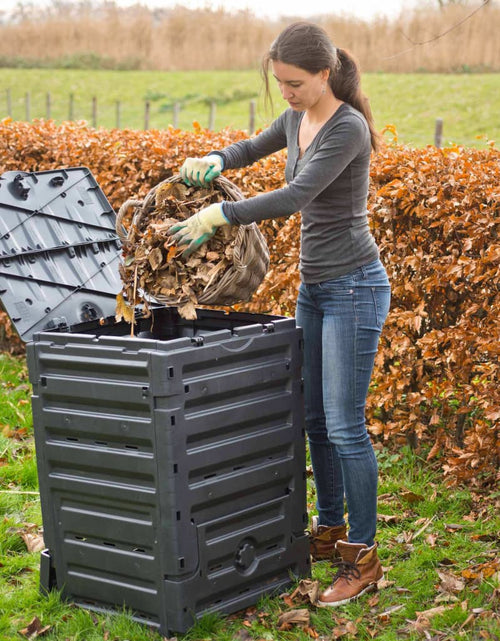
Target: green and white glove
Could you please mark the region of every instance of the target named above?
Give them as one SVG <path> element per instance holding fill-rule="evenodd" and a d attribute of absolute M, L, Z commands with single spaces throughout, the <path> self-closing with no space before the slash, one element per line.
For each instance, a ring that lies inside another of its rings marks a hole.
<path fill-rule="evenodd" d="M 220 175 L 223 169 L 223 161 L 222 157 L 216 154 L 210 154 L 202 158 L 187 158 L 184 162 L 179 172 L 182 179 L 187 185 L 194 186 L 205 186 L 214 179 Z"/>
<path fill-rule="evenodd" d="M 168 229 L 167 234 L 173 237 L 178 245 L 188 244 L 187 249 L 181 254 L 185 257 L 189 256 L 214 235 L 220 226 L 230 224 L 225 216 L 222 209 L 222 203 L 215 203 L 201 210 L 187 219 L 174 225 Z"/>

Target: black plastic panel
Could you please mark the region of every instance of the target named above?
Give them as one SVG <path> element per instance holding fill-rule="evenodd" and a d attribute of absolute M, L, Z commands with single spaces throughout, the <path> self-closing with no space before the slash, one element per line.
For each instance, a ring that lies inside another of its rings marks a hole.
<path fill-rule="evenodd" d="M 83 167 L 41 172 L 6 172 L 0 178 L 0 297 L 4 306 L 22 339 L 28 341 L 36 331 L 59 326 L 69 328 L 74 324 L 111 315 L 115 310 L 117 293 L 122 289 L 118 270 L 121 246 L 115 230 L 115 213 L 88 169 Z"/>
<path fill-rule="evenodd" d="M 96 322 L 94 334 L 86 323 L 87 333 L 41 333 L 28 346 L 28 362 L 33 391 L 33 410 L 45 536 L 58 589 L 68 598 L 85 607 L 101 610 L 128 605 L 139 619 L 164 631 L 186 631 L 197 617 L 211 611 L 231 613 L 254 603 L 264 594 L 284 590 L 293 578 L 310 574 L 306 508 L 305 451 L 301 383 L 302 336 L 293 319 L 200 310 L 198 321 L 184 321 L 172 309 L 158 308 L 152 318 L 141 320 L 141 337 L 129 337 L 127 324 L 114 324 L 115 335 L 99 335 L 104 328 Z M 167 341 L 146 337 L 154 334 L 171 336 Z"/>

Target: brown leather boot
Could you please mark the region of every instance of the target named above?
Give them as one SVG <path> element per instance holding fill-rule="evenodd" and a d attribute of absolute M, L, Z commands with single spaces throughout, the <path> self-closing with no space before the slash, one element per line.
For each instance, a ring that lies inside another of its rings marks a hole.
<path fill-rule="evenodd" d="M 377 555 L 377 543 L 368 548 L 365 544 L 349 543 L 345 541 L 339 541 L 336 545 L 336 549 L 340 556 L 339 568 L 331 586 L 326 589 L 320 596 L 317 605 L 321 607 L 335 607 L 346 603 L 370 591 L 376 590 L 378 581 L 383 578 L 383 571 Z"/>
<path fill-rule="evenodd" d="M 342 540 L 346 538 L 346 525 L 334 526 L 328 526 L 318 525 L 318 517 L 313 515 L 312 520 L 310 539 L 310 552 L 313 561 L 328 560 L 333 560 L 340 557 L 335 548 L 337 541 Z"/>

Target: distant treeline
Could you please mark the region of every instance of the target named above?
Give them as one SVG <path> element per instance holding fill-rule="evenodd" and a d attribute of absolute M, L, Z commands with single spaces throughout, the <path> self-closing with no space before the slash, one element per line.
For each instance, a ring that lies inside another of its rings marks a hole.
<path fill-rule="evenodd" d="M 43 67 L 162 70 L 246 69 L 258 67 L 263 54 L 279 31 L 294 19 L 288 16 L 272 21 L 258 18 L 250 11 L 229 12 L 221 9 L 192 10 L 178 6 L 172 9 L 150 9 L 144 6 L 119 7 L 112 2 L 61 2 L 54 0 L 53 5 L 42 9 L 20 3 L 11 15 L 0 12 L 0 67 Z M 500 28 L 500 7 L 491 1 L 483 6 L 481 2 L 422 8 L 404 12 L 391 19 L 378 18 L 368 22 L 331 13 L 309 18 L 324 27 L 338 46 L 350 50 L 358 59 L 363 71 L 416 72 L 488 72 L 500 70 L 500 48 L 497 41 Z"/>

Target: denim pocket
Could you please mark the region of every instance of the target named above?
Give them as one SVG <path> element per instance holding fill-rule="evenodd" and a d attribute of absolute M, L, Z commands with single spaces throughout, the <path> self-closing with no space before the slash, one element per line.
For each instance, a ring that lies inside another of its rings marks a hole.
<path fill-rule="evenodd" d="M 377 328 L 382 329 L 390 308 L 391 294 L 390 286 L 379 286 L 375 287 L 371 287 L 371 289 L 375 313 Z"/>

